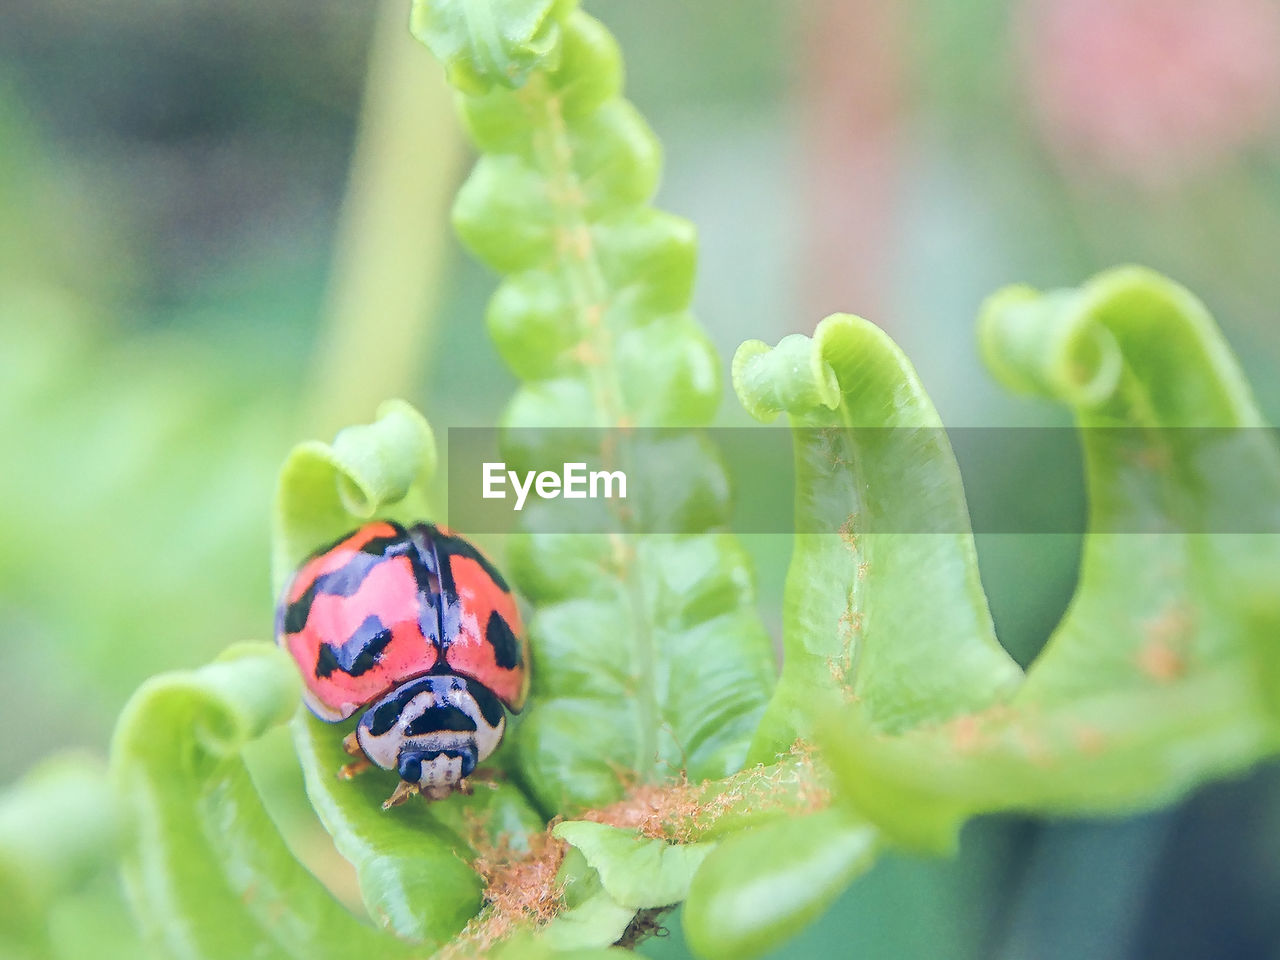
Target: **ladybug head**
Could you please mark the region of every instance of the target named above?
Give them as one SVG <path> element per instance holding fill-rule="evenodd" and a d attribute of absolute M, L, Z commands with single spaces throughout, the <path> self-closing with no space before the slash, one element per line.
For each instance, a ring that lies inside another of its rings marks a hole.
<path fill-rule="evenodd" d="M 357 738 L 366 755 L 381 767 L 397 771 L 403 781 L 418 785 L 426 795 L 446 794 L 497 748 L 506 727 L 502 704 L 484 686 L 452 674 L 434 674 L 407 681 L 370 706 L 357 725 Z"/>
<path fill-rule="evenodd" d="M 472 773 L 478 761 L 476 748 L 473 743 L 467 742 L 443 750 L 415 749 L 403 748 L 399 755 L 397 770 L 402 780 L 409 783 L 418 784 L 424 793 L 430 794 L 441 788 L 449 788 Z"/>

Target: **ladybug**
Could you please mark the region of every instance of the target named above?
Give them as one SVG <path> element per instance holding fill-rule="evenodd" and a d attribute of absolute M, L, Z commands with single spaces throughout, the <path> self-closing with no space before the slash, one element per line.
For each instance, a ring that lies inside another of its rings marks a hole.
<path fill-rule="evenodd" d="M 276 612 L 276 641 L 290 652 L 305 680 L 304 700 L 317 717 L 336 724 L 363 710 L 355 730 L 344 739 L 343 748 L 357 760 L 338 771 L 345 780 L 375 765 L 398 773 L 401 781 L 383 809 L 400 804 L 417 792 L 432 800 L 470 789 L 467 778 L 499 745 L 506 727 L 504 707 L 518 714 L 528 690 L 527 651 L 515 600 L 502 576 L 469 541 L 442 527 L 423 522 L 407 528 L 388 521 L 369 523 L 316 552 L 302 564 L 285 589 Z"/>

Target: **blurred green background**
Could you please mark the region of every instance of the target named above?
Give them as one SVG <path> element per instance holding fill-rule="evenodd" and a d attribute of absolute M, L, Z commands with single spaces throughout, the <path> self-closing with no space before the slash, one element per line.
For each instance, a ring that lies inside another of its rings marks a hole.
<path fill-rule="evenodd" d="M 145 675 L 204 662 L 231 641 L 269 635 L 268 511 L 276 467 L 293 442 L 369 416 L 383 395 L 406 395 L 437 427 L 491 425 L 514 384 L 488 345 L 481 317 L 493 280 L 455 245 L 445 211 L 468 161 L 436 65 L 408 36 L 403 0 L 115 0 L 107 5 L 52 1 L 0 4 L 0 486 L 0 698 L 9 734 L 0 740 L 0 780 L 12 780 L 49 750 L 70 745 L 105 750 L 115 712 Z M 628 57 L 629 92 L 667 146 L 660 205 L 695 220 L 703 238 L 696 308 L 727 359 L 740 341 L 809 331 L 824 314 L 842 309 L 875 319 L 907 349 L 948 425 L 1064 424 L 1059 411 L 1003 394 L 980 369 L 971 328 L 981 298 L 1007 281 L 1063 286 L 1116 262 L 1141 262 L 1176 276 L 1207 300 L 1244 364 L 1271 422 L 1280 414 L 1280 152 L 1280 4 L 1269 0 L 652 0 L 587 4 L 617 34 Z M 947 864 L 891 858 L 852 888 L 824 920 L 777 956 L 1073 958 L 1275 957 L 1280 951 L 1280 767 L 1204 790 L 1177 809 L 1121 822 L 1041 824 L 1000 817 L 968 828 L 960 856 Z M 1058 618 L 1072 588 L 1079 543 L 1069 536 L 982 536 L 978 547 L 1001 639 L 1026 664 Z M 340 890 L 347 881 L 308 815 L 285 742 L 263 744 L 256 771 L 296 849 Z M 787 538 L 752 537 L 765 618 L 777 634 Z M 1016 471 L 1030 483 L 1057 465 L 1031 461 L 973 465 L 970 488 Z M 684 957 L 677 924 L 645 949 L 653 957 Z M 721 422 L 747 422 L 728 396 Z"/>

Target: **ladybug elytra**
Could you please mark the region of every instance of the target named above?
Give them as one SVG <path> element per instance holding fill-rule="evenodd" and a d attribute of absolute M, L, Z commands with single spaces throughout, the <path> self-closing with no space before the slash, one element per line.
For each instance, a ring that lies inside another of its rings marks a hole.
<path fill-rule="evenodd" d="M 423 522 L 408 528 L 380 520 L 366 525 L 313 554 L 288 583 L 276 612 L 276 640 L 289 651 L 303 675 L 306 705 L 321 719 L 337 723 L 363 711 L 355 730 L 344 741 L 344 749 L 357 760 L 339 772 L 350 778 L 373 764 L 399 773 L 401 781 L 383 807 L 398 805 L 416 792 L 434 800 L 469 786 L 466 778 L 497 748 L 505 730 L 504 707 L 518 714 L 528 691 L 527 654 L 516 602 L 501 575 L 470 542 L 444 528 Z"/>

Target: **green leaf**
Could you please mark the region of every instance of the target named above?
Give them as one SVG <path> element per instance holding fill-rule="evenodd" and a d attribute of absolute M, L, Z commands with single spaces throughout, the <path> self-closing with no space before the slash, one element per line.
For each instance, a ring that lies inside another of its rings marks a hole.
<path fill-rule="evenodd" d="M 563 940 L 557 932 L 560 928 L 560 920 L 567 920 L 575 915 L 572 909 L 552 922 L 540 936 L 523 933 L 503 942 L 489 956 L 494 960 L 623 960 L 636 956 L 631 951 L 615 947 L 582 947 L 573 945 L 579 941 L 567 935 Z M 593 936 L 583 936 L 585 940 L 596 941 L 607 935 L 602 932 L 605 928 L 603 923 L 593 931 Z M 572 922 L 588 926 L 593 924 L 583 916 L 578 916 Z M 607 911 L 607 906 L 599 910 L 602 917 Z M 619 937 L 626 926 L 625 921 L 619 931 Z M 626 911 L 628 920 L 632 913 Z"/>
<path fill-rule="evenodd" d="M 618 48 L 601 25 L 570 5 L 528 4 L 500 16 L 496 5 L 428 1 L 417 5 L 418 24 L 434 24 L 428 40 L 458 86 L 463 117 L 482 154 L 453 208 L 457 234 L 477 257 L 506 276 L 490 303 L 486 322 L 503 357 L 524 381 L 503 416 L 505 460 L 515 469 L 563 461 L 564 434 L 539 428 L 590 427 L 569 439 L 576 459 L 611 467 L 660 462 L 663 475 L 628 491 L 628 512 L 613 514 L 613 537 L 580 537 L 563 515 L 531 507 L 523 513 L 526 536 L 510 541 L 507 565 L 513 580 L 537 609 L 530 626 L 532 693 L 529 710 L 513 730 L 518 773 L 545 812 L 565 815 L 618 800 L 633 785 L 660 782 L 683 773 L 696 780 L 722 777 L 740 768 L 773 679 L 772 647 L 754 612 L 752 577 L 743 552 L 731 537 L 710 533 L 728 513 L 724 470 L 704 437 L 636 437 L 630 427 L 697 427 L 710 422 L 720 393 L 718 363 L 706 336 L 689 315 L 695 244 L 689 224 L 648 208 L 660 171 L 660 148 L 642 117 L 621 97 Z M 460 27 L 463 6 L 469 16 L 500 18 L 499 33 L 516 37 L 521 52 L 492 56 L 502 43 L 478 43 L 475 17 Z M 479 82 L 502 71 L 470 65 L 501 61 L 512 82 Z M 680 535 L 638 535 L 651 529 L 676 530 Z"/>
<path fill-rule="evenodd" d="M 350 760 L 340 747 L 344 731 L 300 711 L 293 721 L 294 739 L 304 771 L 309 799 L 340 853 L 355 866 L 364 902 L 374 920 L 408 939 L 440 945 L 458 932 L 481 907 L 481 880 L 456 851 L 467 849 L 463 838 L 437 822 L 425 804 L 413 804 L 387 812 L 380 807 L 392 790 L 384 778 L 367 774 L 349 781 L 340 781 L 336 771 Z"/>
<path fill-rule="evenodd" d="M 1128 268 L 1103 274 L 1079 289 L 1039 295 L 1020 287 L 1004 291 L 988 301 L 980 321 L 984 355 L 1003 382 L 1065 403 L 1075 412 L 1085 453 L 1090 514 L 1077 592 L 1063 620 L 1008 705 L 894 737 L 879 736 L 856 717 L 833 718 L 826 744 L 845 798 L 904 843 L 945 849 L 966 817 L 985 811 L 1015 809 L 1065 813 L 1119 813 L 1171 801 L 1202 781 L 1247 767 L 1280 747 L 1268 677 L 1274 677 L 1280 552 L 1275 536 L 1235 532 L 1243 516 L 1274 530 L 1280 502 L 1280 458 L 1249 397 L 1247 386 L 1205 308 L 1186 291 L 1150 271 Z"/>
<path fill-rule="evenodd" d="M 615 901 L 633 910 L 674 904 L 684 899 L 693 876 L 715 844 L 711 843 L 674 844 L 642 836 L 636 832 L 590 821 L 567 821 L 555 826 L 554 834 L 580 850 L 591 867 L 598 871 L 603 888 Z"/>
<path fill-rule="evenodd" d="M 635 916 L 635 909 L 619 904 L 605 890 L 601 889 L 580 902 L 562 911 L 539 932 L 537 940 L 553 948 L 559 957 L 562 951 L 574 951 L 609 946 L 621 938 Z M 510 956 L 523 958 L 525 953 L 513 950 Z"/>
<path fill-rule="evenodd" d="M 354 865 L 369 914 L 403 938 L 441 944 L 456 934 L 481 907 L 481 881 L 470 866 L 473 832 L 478 830 L 493 842 L 504 833 L 518 850 L 527 834 L 543 828 L 540 819 L 517 789 L 507 783 L 490 788 L 482 784 L 472 796 L 455 795 L 442 801 L 412 803 L 385 812 L 381 806 L 398 779 L 394 773 L 371 770 L 351 780 L 339 780 L 337 770 L 349 761 L 340 744 L 350 724 L 342 727 L 320 721 L 304 710 L 293 718 L 294 739 L 304 771 L 309 798 L 341 854 Z"/>
<path fill-rule="evenodd" d="M 295 668 L 284 653 L 269 645 L 247 644 L 229 650 L 221 660 L 198 670 L 157 676 L 142 686 L 121 715 L 112 744 L 112 781 L 133 824 L 133 838 L 123 864 L 133 904 L 147 935 L 167 955 L 197 958 L 337 958 L 363 954 L 406 956 L 407 946 L 356 921 L 291 855 L 258 798 L 239 753 L 245 745 L 288 717 L 298 707 L 299 686 Z"/>
<path fill-rule="evenodd" d="M 44 927 L 52 944 L 52 956 L 59 960 L 75 960 L 90 955 L 99 960 L 134 960 L 148 955 L 125 897 L 122 879 L 116 868 L 96 876 L 82 889 L 60 895 L 47 912 L 35 914 L 31 919 Z M 5 951 L 4 956 L 17 958 Z"/>
<path fill-rule="evenodd" d="M 623 936 L 635 917 L 635 909 L 618 903 L 603 887 L 599 873 L 589 865 L 580 850 L 567 846 L 555 879 L 562 892 L 563 907 L 553 919 L 526 937 L 515 937 L 509 945 L 511 957 L 523 957 L 524 953 L 515 948 L 523 941 L 544 949 L 551 948 L 562 951 L 607 947 L 615 943 Z"/>
<path fill-rule="evenodd" d="M 771 350 L 759 341 L 743 344 L 734 360 L 734 386 L 746 409 L 761 421 L 788 412 L 794 430 L 797 534 L 784 597 L 784 665 L 782 677 L 753 745 L 752 757 L 768 762 L 798 738 L 809 738 L 824 715 L 856 701 L 875 730 L 898 731 L 999 702 L 1011 693 L 1021 673 L 997 642 L 981 586 L 958 468 L 936 412 L 907 360 L 882 331 L 858 318 L 838 314 L 820 323 L 813 338 L 789 336 Z"/>
<path fill-rule="evenodd" d="M 771 653 L 751 609 L 751 574 L 739 546 L 727 536 L 650 536 L 634 541 L 633 551 L 609 558 L 573 593 L 560 600 L 554 591 L 539 593 L 534 578 L 524 578 L 525 564 L 558 554 L 561 549 L 610 547 L 605 539 L 551 535 L 526 542 L 546 549 L 531 556 L 512 550 L 511 571 L 532 595 L 546 598 L 529 625 L 534 683 L 531 705 L 516 731 L 521 766 L 542 805 L 557 810 L 606 805 L 621 794 L 620 770 L 633 770 L 654 778 L 683 768 L 694 781 L 722 777 L 739 768 L 773 670 Z M 620 580 L 625 574 L 638 596 L 628 597 Z"/>
<path fill-rule="evenodd" d="M 804 817 L 782 819 L 729 836 L 712 852 L 693 879 L 684 912 L 684 929 L 688 944 L 697 956 L 711 960 L 754 957 L 768 952 L 821 915 L 852 879 L 872 866 L 878 846 L 878 831 L 863 822 L 851 821 L 836 809 Z"/>
<path fill-rule="evenodd" d="M 426 486 L 436 469 L 435 443 L 430 426 L 410 404 L 394 399 L 380 406 L 375 423 L 341 430 L 330 445 L 314 441 L 298 444 L 289 454 L 279 476 L 274 513 L 273 580 L 277 593 L 301 562 L 310 554 L 375 516 L 412 522 L 427 516 Z"/>

